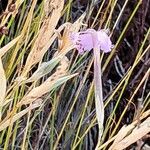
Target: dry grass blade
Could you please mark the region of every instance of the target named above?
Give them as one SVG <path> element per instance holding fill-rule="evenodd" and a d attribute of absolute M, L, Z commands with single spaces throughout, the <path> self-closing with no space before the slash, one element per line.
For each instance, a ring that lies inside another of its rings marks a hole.
<path fill-rule="evenodd" d="M 122 128 L 122 132 L 126 133 L 126 135 L 127 135 L 129 131 L 131 132 L 128 136 L 123 139 L 119 142 L 118 143 L 114 143 L 112 147 L 108 150 L 121 150 L 126 148 L 140 139 L 146 135 L 150 132 L 150 117 L 149 117 L 138 126 L 140 127 L 136 127 L 132 125 L 130 125 L 126 127 Z M 133 128 L 134 128 L 133 131 L 132 128 Z M 131 131 L 130 130 L 132 130 L 132 132 Z M 118 134 L 120 134 L 119 132 Z"/>
<path fill-rule="evenodd" d="M 64 0 L 60 0 L 52 1 L 47 0 L 45 5 L 49 6 L 49 10 L 48 11 L 46 6 L 45 11 L 46 15 L 43 21 L 43 23 L 40 30 L 35 42 L 31 51 L 27 59 L 23 72 L 23 76 L 25 76 L 28 71 L 30 70 L 31 66 L 39 62 L 43 57 L 46 51 L 48 50 L 47 47 L 45 49 L 45 45 L 47 45 L 47 43 L 51 43 L 49 41 L 51 40 L 52 36 L 53 35 L 57 24 L 61 16 L 61 12 L 63 8 L 64 4 Z"/>
<path fill-rule="evenodd" d="M 48 62 L 44 62 L 35 72 L 26 82 L 31 82 L 37 80 L 41 77 L 50 72 L 53 68 L 70 50 L 74 48 L 74 46 L 70 40 L 70 33 L 73 32 L 77 32 L 80 28 L 82 24 L 83 20 L 85 16 L 85 14 L 82 14 L 78 20 L 74 23 L 73 24 L 69 23 L 66 23 L 61 26 L 56 30 L 55 29 L 55 34 L 51 37 L 50 41 L 46 43 L 39 54 L 37 54 L 36 58 L 38 59 L 39 55 L 41 58 L 41 53 L 42 53 L 49 48 L 49 47 L 60 33 L 64 28 L 63 36 L 59 39 L 59 47 L 58 52 L 53 59 Z M 24 77 L 27 72 L 30 68 L 32 66 L 26 64 L 27 68 L 25 67 L 24 71 L 22 76 Z M 33 53 L 31 51 L 31 53 L 29 55 Z M 21 80 L 23 79 L 21 76 Z M 41 59 L 40 57 L 39 61 Z"/>
<path fill-rule="evenodd" d="M 56 72 L 50 76 L 47 80 L 40 85 L 41 86 L 36 87 L 29 92 L 19 103 L 18 105 L 20 106 L 20 105 L 24 104 L 28 104 L 34 101 L 42 96 L 53 89 L 54 88 L 61 84 L 65 82 L 69 79 L 75 76 L 76 74 L 65 76 L 68 74 L 67 71 L 68 65 L 69 65 L 67 57 L 64 57 L 60 63 L 60 64 L 57 68 Z"/>
<path fill-rule="evenodd" d="M 116 136 L 116 137 L 113 143 L 109 149 L 110 150 L 114 150 L 114 148 L 117 144 L 118 145 L 119 142 L 125 137 L 126 137 L 129 132 L 132 132 L 130 131 L 136 127 L 136 124 L 132 124 L 130 125 L 126 126 L 128 127 L 123 126 L 120 130 Z"/>
<path fill-rule="evenodd" d="M 0 56 L 0 121 L 1 119 L 1 115 L 2 117 L 1 111 L 2 113 L 2 107 L 4 102 L 6 90 L 6 79 L 4 70 L 1 58 Z"/>
<path fill-rule="evenodd" d="M 121 1 L 117 0 L 109 1 L 85 1 L 45 0 L 41 1 L 37 0 L 6 0 L 3 4 L 0 0 L 0 46 L 0 133 L 0 149 L 37 149 L 41 150 L 48 147 L 52 150 L 61 149 L 80 149 L 110 150 L 121 149 L 140 149 L 149 144 L 150 122 L 149 76 L 150 72 L 149 65 L 149 53 L 150 43 L 149 37 L 150 31 L 148 19 L 150 5 L 149 4 L 150 0 L 144 1 L 140 0 L 136 2 L 127 0 Z M 104 39 L 104 47 L 109 45 L 102 36 L 99 40 L 99 44 L 94 42 L 98 41 L 93 37 L 93 45 L 89 43 L 90 36 L 86 36 L 82 31 L 90 29 L 101 30 L 108 28 L 111 32 L 110 36 L 114 47 L 110 53 L 105 54 L 97 49 L 96 44 L 100 50 Z M 84 54 L 80 55 L 78 51 L 79 46 L 82 50 L 83 46 L 87 47 Z M 72 40 L 72 33 L 77 33 L 78 36 Z M 94 48 L 90 51 L 86 50 L 92 46 Z"/>
<path fill-rule="evenodd" d="M 7 10 L 9 9 L 8 6 L 9 8 L 12 3 L 13 2 L 9 0 L 8 3 L 7 7 L 5 11 L 5 14 L 7 14 L 7 16 L 4 15 L 4 19 L 3 17 L 2 21 L 0 25 L 3 26 L 6 24 L 12 14 L 13 17 L 15 17 L 15 16 L 18 12 L 18 10 L 23 2 L 25 0 L 21 0 L 17 1 L 13 4 L 14 8 L 14 10 L 12 11 Z M 4 2 L 3 2 L 4 4 L 6 3 Z"/>
<path fill-rule="evenodd" d="M 21 36 L 21 35 L 17 37 L 10 42 L 6 45 L 0 49 L 0 57 L 1 57 L 11 48 L 17 43 Z"/>
<path fill-rule="evenodd" d="M 30 78 L 25 81 L 26 83 L 36 81 L 50 72 L 54 69 L 54 68 L 59 62 L 61 58 L 62 57 L 57 57 L 47 62 L 42 63 L 39 67 L 33 74 Z"/>
<path fill-rule="evenodd" d="M 150 115 L 150 110 L 145 111 L 147 112 L 142 113 L 140 117 L 139 116 L 138 120 L 136 120 L 131 124 L 127 126 L 123 126 L 121 130 L 120 128 L 120 130 L 117 135 L 116 135 L 102 145 L 97 149 L 102 149 L 113 141 L 114 141 L 110 148 L 108 149 L 111 150 L 112 150 L 113 146 L 122 140 L 129 132 L 135 128 L 135 126 L 139 123 L 139 119 L 141 121 L 146 118 Z M 124 133 L 124 130 L 126 130 L 126 133 Z"/>
<path fill-rule="evenodd" d="M 59 45 L 61 52 L 68 52 L 68 48 L 69 49 L 75 48 L 74 47 L 71 41 L 70 40 L 70 33 L 74 32 L 78 32 L 82 24 L 83 26 L 83 23 L 82 23 L 85 16 L 85 13 L 83 13 L 77 20 L 77 21 L 72 24 L 71 23 L 67 23 L 66 28 L 64 30 L 63 35 L 61 39 L 59 41 L 60 47 Z"/>
<path fill-rule="evenodd" d="M 116 136 L 115 140 L 114 140 L 113 144 L 110 149 L 111 150 L 114 146 L 115 145 L 118 143 L 126 136 L 127 132 L 126 132 L 124 132 L 125 128 L 126 130 L 127 131 L 131 130 L 134 126 L 132 127 L 130 126 L 127 130 L 126 126 L 123 126 L 120 130 Z"/>
<path fill-rule="evenodd" d="M 1 123 L 0 124 L 0 131 L 4 130 L 6 128 L 11 125 L 13 125 L 13 123 L 19 119 L 27 113 L 32 110 L 40 106 L 40 103 L 36 103 L 31 105 L 30 106 L 18 113 L 12 117 Z"/>

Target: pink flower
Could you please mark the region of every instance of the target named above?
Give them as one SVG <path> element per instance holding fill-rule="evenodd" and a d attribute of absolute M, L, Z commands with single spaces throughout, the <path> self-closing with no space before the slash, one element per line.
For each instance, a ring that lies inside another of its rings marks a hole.
<path fill-rule="evenodd" d="M 82 54 L 86 51 L 89 51 L 93 49 L 94 48 L 98 48 L 106 53 L 111 51 L 111 50 L 113 46 L 109 36 L 108 36 L 104 30 L 95 31 L 94 29 L 87 29 L 86 31 L 75 33 L 71 33 L 71 36 L 70 37 L 72 41 L 75 46 L 75 48 L 80 52 L 78 53 Z"/>

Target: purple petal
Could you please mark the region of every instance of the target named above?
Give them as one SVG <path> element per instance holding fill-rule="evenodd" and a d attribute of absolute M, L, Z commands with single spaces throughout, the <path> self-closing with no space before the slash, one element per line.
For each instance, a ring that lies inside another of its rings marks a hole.
<path fill-rule="evenodd" d="M 76 41 L 78 41 L 79 37 L 79 33 L 71 33 L 70 36 L 71 41 L 72 41 L 75 45 Z"/>
<path fill-rule="evenodd" d="M 112 47 L 112 43 L 109 36 L 102 30 L 98 31 L 97 32 L 98 38 L 100 49 L 104 51 L 105 53 L 110 52 Z"/>
<path fill-rule="evenodd" d="M 90 51 L 93 47 L 92 35 L 89 33 L 84 32 L 80 32 L 78 33 L 74 33 L 71 35 L 71 39 L 72 41 L 75 45 L 75 46 L 79 52 L 81 54 L 82 54 L 86 51 Z"/>
<path fill-rule="evenodd" d="M 112 45 L 112 43 L 109 36 L 108 36 L 104 30 L 95 31 L 94 29 L 86 29 L 88 30 L 76 33 L 71 33 L 70 38 L 71 40 L 74 44 L 79 53 L 82 54 L 86 51 L 89 51 L 94 48 L 98 48 L 106 53 L 111 51 Z"/>
<path fill-rule="evenodd" d="M 85 52 L 86 50 L 89 51 L 93 48 L 93 44 L 92 35 L 88 33 L 84 33 L 86 34 L 80 34 L 79 38 L 83 49 L 84 49 Z"/>

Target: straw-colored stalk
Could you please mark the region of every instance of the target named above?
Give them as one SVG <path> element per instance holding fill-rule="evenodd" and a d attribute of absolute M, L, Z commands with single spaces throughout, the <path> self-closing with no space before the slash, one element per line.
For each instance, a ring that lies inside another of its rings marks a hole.
<path fill-rule="evenodd" d="M 8 50 L 10 50 L 18 41 L 21 37 L 21 35 L 20 35 L 11 41 L 6 45 L 0 49 L 0 57 L 2 57 L 6 52 L 7 54 Z"/>
<path fill-rule="evenodd" d="M 2 62 L 1 57 L 0 58 L 0 119 L 1 121 L 2 113 L 2 109 L 5 97 L 6 89 L 6 80 L 5 73 Z"/>
<path fill-rule="evenodd" d="M 37 99 L 37 102 L 33 104 L 30 105 L 30 106 L 23 110 L 13 116 L 9 118 L 8 118 L 0 123 L 0 131 L 1 131 L 8 127 L 9 126 L 13 125 L 14 122 L 18 120 L 23 116 L 29 112 L 30 111 L 40 106 L 41 102 L 40 98 L 38 101 Z"/>
<path fill-rule="evenodd" d="M 44 9 L 46 14 L 45 15 L 45 19 L 44 17 L 43 23 L 39 31 L 39 33 L 31 50 L 27 59 L 23 72 L 23 76 L 27 76 L 26 75 L 32 66 L 33 65 L 39 62 L 43 57 L 45 53 L 50 45 L 51 44 L 47 44 L 50 43 L 52 36 L 53 35 L 57 24 L 61 16 L 61 12 L 63 8 L 64 4 L 64 0 L 58 0 L 52 1 L 48 0 L 46 1 L 44 6 L 48 6 L 48 8 L 47 7 L 43 7 L 46 9 Z M 45 45 L 48 45 L 48 47 L 46 46 L 45 48 Z M 47 9 L 49 8 L 49 10 Z"/>
<path fill-rule="evenodd" d="M 150 132 L 150 117 L 149 117 L 144 121 L 140 124 L 141 125 L 136 126 L 133 124 L 127 126 L 126 128 L 124 125 L 118 133 L 114 142 L 110 148 L 108 149 L 111 150 L 122 150 L 126 148 L 140 139 L 146 135 Z"/>
<path fill-rule="evenodd" d="M 20 102 L 16 105 L 15 109 L 24 105 L 30 104 L 30 106 L 18 113 L 14 116 L 11 118 L 8 116 L 4 119 L 3 120 L 0 124 L 0 131 L 1 131 L 9 126 L 11 124 L 12 126 L 14 122 L 19 119 L 24 115 L 30 111 L 38 107 L 42 104 L 43 101 L 42 96 L 47 93 L 51 91 L 53 89 L 59 85 L 58 81 L 61 79 L 64 81 L 60 81 L 60 85 L 61 84 L 77 75 L 77 74 L 70 75 L 66 76 L 68 73 L 67 71 L 69 63 L 67 57 L 64 57 L 61 61 L 59 66 L 57 68 L 55 72 L 44 82 L 41 85 L 34 88 L 26 95 L 24 96 Z M 67 77 L 67 78 L 63 80 L 63 77 Z M 11 115 L 12 113 L 10 112 L 9 114 Z"/>
<path fill-rule="evenodd" d="M 58 79 L 66 75 L 67 75 L 67 71 L 68 65 L 69 64 L 68 61 L 67 57 L 64 57 L 60 63 L 60 64 L 57 68 L 55 73 L 51 75 L 48 79 L 39 86 L 34 88 L 25 96 L 23 98 L 18 104 L 18 106 L 25 104 L 25 105 L 33 102 L 37 99 L 41 97 L 48 92 L 52 90 L 53 85 L 55 84 Z"/>
<path fill-rule="evenodd" d="M 141 121 L 144 120 L 149 117 L 150 113 L 150 109 L 146 111 L 139 115 L 141 116 L 136 120 L 127 126 L 123 126 L 116 135 L 107 141 L 98 148 L 100 150 L 107 146 L 108 145 L 113 141 L 114 141 L 109 150 L 113 150 L 112 149 L 115 145 L 116 147 L 118 143 L 122 141 L 123 138 L 124 140 L 124 138 L 129 136 L 133 134 L 132 133 L 131 131 L 139 125 L 140 128 L 139 122 L 143 122 Z M 137 135 L 135 139 L 138 140 L 138 136 Z M 141 135 L 144 135 L 145 133 L 144 134 L 142 133 Z M 133 144 L 135 142 L 134 140 Z"/>

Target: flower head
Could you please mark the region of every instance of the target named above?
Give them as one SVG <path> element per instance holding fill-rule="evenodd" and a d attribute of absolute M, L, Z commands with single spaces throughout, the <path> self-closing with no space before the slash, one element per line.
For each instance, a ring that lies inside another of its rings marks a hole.
<path fill-rule="evenodd" d="M 80 54 L 82 54 L 86 51 L 89 51 L 93 49 L 94 48 L 98 48 L 106 53 L 111 51 L 112 47 L 112 43 L 109 36 L 108 36 L 104 30 L 95 31 L 94 29 L 86 29 L 88 30 L 76 33 L 71 33 L 71 37 L 70 35 L 71 41 L 75 44 L 75 48 L 77 48 L 77 50 L 78 50 Z"/>

